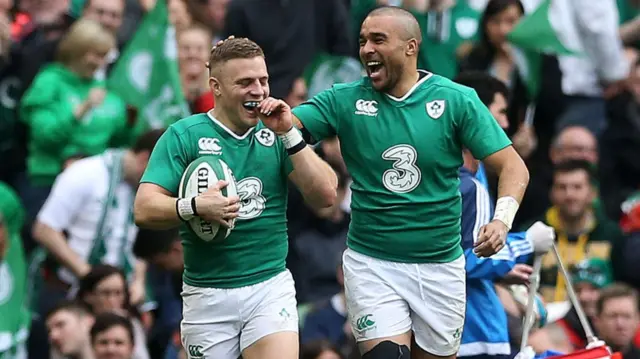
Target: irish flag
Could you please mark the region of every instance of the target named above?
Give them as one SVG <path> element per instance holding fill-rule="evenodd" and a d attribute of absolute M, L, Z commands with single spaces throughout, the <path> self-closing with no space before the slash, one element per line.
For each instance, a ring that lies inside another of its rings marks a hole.
<path fill-rule="evenodd" d="M 563 0 L 542 0 L 535 10 L 523 18 L 516 26 L 508 36 L 509 41 L 513 45 L 516 64 L 522 78 L 526 85 L 531 99 L 535 99 L 539 93 L 541 64 L 542 54 L 561 55 L 579 55 L 581 50 L 562 40 L 562 27 L 567 26 L 563 12 L 572 10 L 557 7 Z"/>

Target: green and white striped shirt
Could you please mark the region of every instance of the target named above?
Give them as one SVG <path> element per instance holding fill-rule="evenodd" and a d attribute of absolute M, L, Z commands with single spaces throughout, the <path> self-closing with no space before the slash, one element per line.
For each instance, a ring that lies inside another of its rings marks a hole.
<path fill-rule="evenodd" d="M 133 203 L 135 196 L 135 189 L 123 179 L 123 150 L 107 150 L 105 153 L 80 160 L 74 163 L 57 177 L 49 197 L 38 215 L 39 221 L 58 231 L 66 231 L 68 235 L 68 245 L 91 265 L 102 263 L 109 264 L 122 268 L 130 279 L 135 265 L 135 259 L 132 253 L 132 248 L 138 229 L 134 224 L 133 213 Z M 77 281 L 71 271 L 61 267 L 57 272 L 60 279 L 72 285 Z"/>

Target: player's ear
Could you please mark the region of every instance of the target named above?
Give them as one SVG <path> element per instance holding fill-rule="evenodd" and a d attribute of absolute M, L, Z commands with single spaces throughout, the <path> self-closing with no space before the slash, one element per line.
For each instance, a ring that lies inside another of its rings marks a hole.
<path fill-rule="evenodd" d="M 418 52 L 418 49 L 419 45 L 417 39 L 413 38 L 407 41 L 407 43 L 405 53 L 408 56 L 416 56 Z"/>
<path fill-rule="evenodd" d="M 213 92 L 214 96 L 219 96 L 221 95 L 220 82 L 218 78 L 213 76 L 212 75 L 209 79 L 209 86 L 211 91 Z"/>

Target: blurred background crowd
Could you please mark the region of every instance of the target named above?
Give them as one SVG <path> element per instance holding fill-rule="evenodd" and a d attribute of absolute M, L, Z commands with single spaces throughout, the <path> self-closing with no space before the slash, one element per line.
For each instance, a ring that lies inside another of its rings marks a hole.
<path fill-rule="evenodd" d="M 629 358 L 640 357 L 640 304 L 637 291 L 640 286 L 640 0 L 195 0 L 0 0 L 0 359 L 12 358 L 187 358 L 180 342 L 182 247 L 176 230 L 152 231 L 136 228 L 131 218 L 131 203 L 113 203 L 124 216 L 107 236 L 88 227 L 107 216 L 99 210 L 83 210 L 85 182 L 108 182 L 109 174 L 85 161 L 83 166 L 72 166 L 83 157 L 123 155 L 126 160 L 120 179 L 133 192 L 161 130 L 179 118 L 211 109 L 215 105 L 208 87 L 206 64 L 212 43 L 231 35 L 253 39 L 264 49 L 270 74 L 271 94 L 294 106 L 337 82 L 353 81 L 363 75 L 358 58 L 358 28 L 368 12 L 380 5 L 402 6 L 417 16 L 423 33 L 418 67 L 452 79 L 465 70 L 489 73 L 509 87 L 508 123 L 501 123 L 530 169 L 531 181 L 514 226 L 523 230 L 538 219 L 556 229 L 558 250 L 571 271 L 578 296 L 598 336 Z M 289 268 L 295 278 L 300 315 L 301 359 L 358 358 L 346 318 L 340 261 L 350 220 L 350 181 L 337 139 L 321 142 L 315 149 L 333 166 L 339 177 L 339 205 L 315 213 L 306 207 L 300 194 L 292 189 L 289 198 Z M 541 291 L 549 312 L 548 323 L 530 336 L 530 344 L 540 351 L 551 349 L 568 352 L 585 347 L 585 334 L 566 295 L 564 279 L 559 275 L 554 256 L 544 260 Z M 524 309 L 496 284 L 507 313 L 515 315 Z M 545 26 L 558 36 L 554 39 L 537 35 Z M 494 175 L 487 174 L 490 189 L 496 188 Z M 64 176 L 65 187 L 56 189 L 56 180 Z M 514 347 L 520 341 L 514 330 Z"/>

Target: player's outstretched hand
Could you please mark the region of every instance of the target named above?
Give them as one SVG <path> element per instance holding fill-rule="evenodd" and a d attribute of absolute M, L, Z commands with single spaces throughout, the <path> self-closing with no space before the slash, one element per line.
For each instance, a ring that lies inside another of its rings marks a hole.
<path fill-rule="evenodd" d="M 238 196 L 234 196 L 226 197 L 221 193 L 221 189 L 227 186 L 229 182 L 223 181 L 218 181 L 218 182 L 196 198 L 196 208 L 198 216 L 209 222 L 216 222 L 228 228 L 231 227 L 231 220 L 239 216 L 240 205 Z"/>
<path fill-rule="evenodd" d="M 258 106 L 259 116 L 265 126 L 273 131 L 278 135 L 286 134 L 293 126 L 292 114 L 290 106 L 284 101 L 270 97 L 260 102 Z"/>
<path fill-rule="evenodd" d="M 489 223 L 481 227 L 478 235 L 478 239 L 474 246 L 474 253 L 479 257 L 489 257 L 501 250 L 504 247 L 508 230 L 507 226 L 499 220 L 494 220 Z"/>

